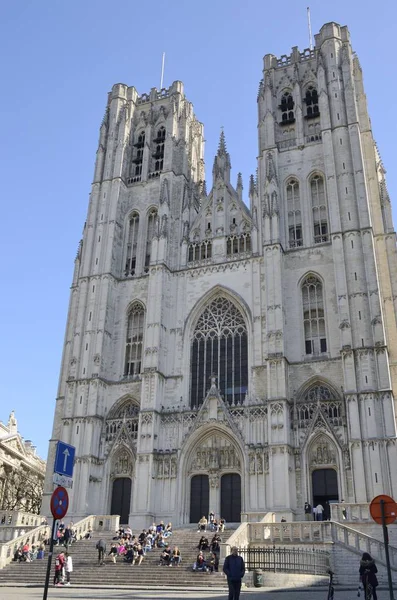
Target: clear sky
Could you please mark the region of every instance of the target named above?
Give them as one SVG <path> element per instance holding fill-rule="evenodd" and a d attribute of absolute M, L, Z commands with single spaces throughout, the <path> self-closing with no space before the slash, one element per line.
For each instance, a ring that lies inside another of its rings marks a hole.
<path fill-rule="evenodd" d="M 244 196 L 247 201 L 249 175 L 256 170 L 257 142 L 257 92 L 262 73 L 262 58 L 266 53 L 289 54 L 291 47 L 308 48 L 306 9 L 308 0 L 285 0 L 279 3 L 262 0 L 141 1 L 133 0 L 2 0 L 0 12 L 0 53 L 2 58 L 0 103 L 1 125 L 0 160 L 2 223 L 1 231 L 0 360 L 0 420 L 7 421 L 10 411 L 15 408 L 20 434 L 36 443 L 40 455 L 46 458 L 54 411 L 73 265 L 86 214 L 100 125 L 111 85 L 120 82 L 135 86 L 139 93 L 149 92 L 151 87 L 159 87 L 162 51 L 166 51 L 165 87 L 178 79 L 184 82 L 185 90 L 205 128 L 207 180 L 210 188 L 212 161 L 223 125 L 233 167 L 232 179 L 235 183 L 238 171 L 243 172 Z M 313 34 L 326 22 L 335 21 L 350 28 L 353 45 L 361 60 L 373 129 L 388 175 L 389 195 L 397 201 L 397 181 L 395 148 L 397 137 L 396 0 L 362 1 L 354 0 L 310 1 Z"/>

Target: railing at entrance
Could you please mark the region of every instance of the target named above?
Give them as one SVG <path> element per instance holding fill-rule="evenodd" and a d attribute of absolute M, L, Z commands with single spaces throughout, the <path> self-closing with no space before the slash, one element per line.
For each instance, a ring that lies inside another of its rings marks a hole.
<path fill-rule="evenodd" d="M 330 554 L 324 550 L 281 547 L 271 546 L 273 547 L 251 548 L 243 548 L 239 549 L 239 553 L 243 558 L 246 564 L 246 568 L 250 571 L 257 568 L 263 569 L 266 571 L 308 574 L 325 575 L 330 567 Z"/>
<path fill-rule="evenodd" d="M 371 522 L 372 520 L 369 511 L 369 503 L 330 503 L 331 515 L 331 520 L 339 522 L 346 521 L 367 521 Z"/>
<path fill-rule="evenodd" d="M 251 523 L 247 524 L 248 528 L 248 532 L 246 536 L 250 544 L 257 544 L 265 541 L 269 543 L 276 542 L 332 542 L 332 530 L 330 522 L 294 522 L 290 523 Z"/>

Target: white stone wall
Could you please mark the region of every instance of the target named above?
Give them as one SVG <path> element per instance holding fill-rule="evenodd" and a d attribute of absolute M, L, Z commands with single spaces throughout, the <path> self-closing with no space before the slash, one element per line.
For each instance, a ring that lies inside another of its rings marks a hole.
<path fill-rule="evenodd" d="M 165 91 L 139 96 L 135 89 L 119 84 L 112 88 L 101 129 L 94 180 L 83 237 L 76 259 L 52 440 L 61 439 L 77 447 L 75 483 L 71 496 L 71 510 L 74 515 L 109 512 L 117 452 L 126 451 L 127 476 L 132 478 L 131 522 L 161 518 L 181 522 L 189 520 L 190 480 L 194 455 L 224 413 L 215 412 L 214 421 L 203 419 L 189 406 L 191 335 L 203 309 L 217 294 L 229 298 L 243 314 L 248 334 L 249 383 L 245 406 L 231 411 L 219 432 L 241 458 L 233 467 L 242 477 L 242 509 L 246 512 L 286 508 L 301 516 L 304 501 L 311 498 L 311 470 L 323 466 L 336 469 L 340 495 L 347 501 L 368 501 L 376 493 L 397 493 L 397 481 L 389 462 L 397 449 L 393 393 L 396 383 L 396 251 L 384 177 L 370 129 L 358 60 L 353 58 L 347 29 L 332 23 L 324 26 L 316 37 L 316 50 L 301 53 L 295 47 L 289 57 L 264 56 L 264 78 L 258 94 L 259 144 L 258 177 L 249 183 L 250 212 L 242 201 L 241 177 L 235 189 L 230 182 L 230 161 L 223 132 L 213 170 L 213 188 L 208 195 L 204 184 L 203 127 L 196 119 L 179 81 Z M 322 281 L 326 324 L 327 351 L 314 358 L 305 353 L 301 282 L 310 273 Z M 123 376 L 128 309 L 136 299 L 145 307 L 142 376 L 128 380 Z M 328 385 L 343 410 L 336 425 L 318 407 L 302 429 L 291 423 L 294 407 L 314 383 Z M 141 409 L 137 436 L 121 431 L 111 443 L 105 439 L 104 430 L 109 410 L 128 399 Z M 327 204 L 328 240 L 315 245 L 310 180 L 314 173 L 324 178 Z M 299 180 L 303 245 L 289 248 L 286 183 L 291 176 Z M 128 223 L 132 210 L 140 213 L 136 275 L 126 279 L 124 272 Z M 153 171 L 153 140 L 160 125 L 166 128 L 164 165 L 160 174 Z M 152 243 L 150 273 L 144 274 L 148 210 L 155 207 L 159 214 Z M 232 256 L 226 254 L 228 235 L 250 234 L 251 250 Z M 318 90 L 320 116 L 306 119 L 305 93 L 310 84 Z M 212 256 L 188 263 L 188 245 L 205 241 L 212 243 Z M 280 99 L 287 89 L 294 99 L 294 121 L 281 126 Z M 309 455 L 315 441 L 322 439 L 332 455 L 332 463 L 312 463 Z M 133 177 L 136 135 L 145 130 L 141 181 Z M 211 501 L 219 502 L 219 474 L 211 473 Z M 47 475 L 47 499 L 53 488 Z"/>

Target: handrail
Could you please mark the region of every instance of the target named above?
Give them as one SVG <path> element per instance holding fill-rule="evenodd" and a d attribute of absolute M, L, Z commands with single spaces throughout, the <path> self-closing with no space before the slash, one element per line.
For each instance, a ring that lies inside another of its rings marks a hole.
<path fill-rule="evenodd" d="M 7 542 L 0 544 L 0 570 L 2 568 L 12 561 L 16 550 L 27 543 L 31 545 L 40 543 L 45 540 L 50 538 L 51 532 L 51 527 L 48 525 L 41 525 Z M 77 540 L 81 540 L 88 531 L 94 529 L 95 521 L 95 515 L 89 515 L 71 526 L 76 533 Z"/>
<path fill-rule="evenodd" d="M 0 528 L 9 527 L 37 527 L 45 523 L 46 519 L 44 516 L 30 513 L 25 511 L 15 510 L 0 510 Z"/>
<path fill-rule="evenodd" d="M 32 544 L 36 544 L 40 543 L 44 540 L 48 539 L 51 534 L 50 526 L 46 525 L 41 525 L 20 536 L 8 542 L 2 543 L 0 546 L 0 569 L 7 565 L 13 558 L 16 550 L 27 543 Z"/>
<path fill-rule="evenodd" d="M 334 541 L 346 546 L 358 553 L 368 552 L 371 556 L 384 565 L 386 565 L 385 549 L 385 543 L 366 534 L 358 531 L 346 525 L 331 521 Z M 389 544 L 389 549 L 390 565 L 392 569 L 397 571 L 397 548 Z"/>

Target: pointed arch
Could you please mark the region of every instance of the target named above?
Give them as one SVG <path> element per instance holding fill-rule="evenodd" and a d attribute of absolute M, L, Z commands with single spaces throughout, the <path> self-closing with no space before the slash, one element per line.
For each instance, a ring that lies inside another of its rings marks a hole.
<path fill-rule="evenodd" d="M 295 248 L 303 246 L 302 223 L 302 215 L 300 197 L 300 182 L 297 176 L 289 176 L 285 182 L 285 188 L 286 208 L 288 231 L 288 238 L 289 248 Z"/>
<path fill-rule="evenodd" d="M 300 280 L 304 341 L 304 351 L 307 356 L 315 356 L 323 354 L 327 352 L 327 343 L 325 311 L 325 298 L 323 281 L 316 275 L 312 273 L 308 273 Z"/>
<path fill-rule="evenodd" d="M 212 299 L 216 298 L 218 296 L 223 296 L 228 299 L 243 313 L 247 328 L 251 333 L 252 329 L 252 316 L 250 308 L 242 296 L 230 288 L 220 284 L 216 284 L 201 297 L 194 305 L 185 321 L 184 330 L 184 336 L 195 327 L 200 316 L 206 305 L 210 303 Z"/>
<path fill-rule="evenodd" d="M 139 376 L 141 371 L 141 366 L 143 351 L 143 339 L 144 333 L 145 311 L 143 304 L 139 301 L 135 301 L 130 306 L 127 313 L 127 321 L 125 346 L 124 377 L 130 377 Z"/>
<path fill-rule="evenodd" d="M 325 176 L 321 171 L 315 170 L 309 176 L 307 180 L 308 184 L 313 227 L 314 244 L 324 243 L 329 241 L 329 222 Z"/>
<path fill-rule="evenodd" d="M 247 322 L 238 304 L 226 294 L 220 292 L 211 295 L 196 318 L 189 337 L 189 343 L 191 350 L 190 379 L 190 403 L 192 407 L 200 406 L 204 400 L 211 375 L 216 374 L 219 388 L 228 404 L 242 404 L 248 389 L 248 333 Z"/>
<path fill-rule="evenodd" d="M 127 277 L 133 277 L 136 273 L 136 266 L 138 245 L 139 225 L 140 216 L 138 211 L 135 209 L 130 212 L 127 218 L 126 232 L 125 241 L 126 239 L 125 259 L 125 263 L 124 275 Z"/>

